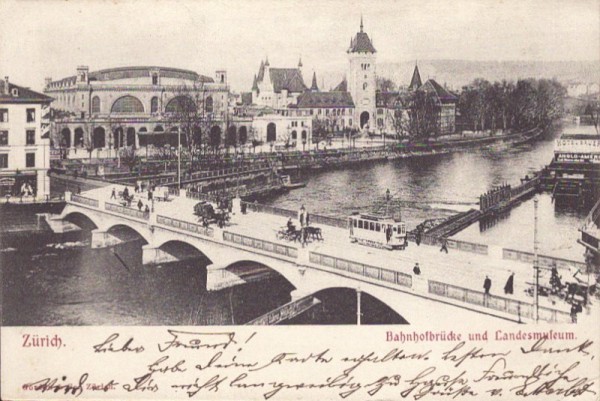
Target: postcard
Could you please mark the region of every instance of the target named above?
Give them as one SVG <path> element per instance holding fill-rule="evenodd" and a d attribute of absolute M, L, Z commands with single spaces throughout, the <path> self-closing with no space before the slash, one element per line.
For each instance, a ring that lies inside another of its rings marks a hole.
<path fill-rule="evenodd" d="M 596 0 L 319 1 L 229 0 L 26 1 L 1 0 L 0 9 L 0 397 L 4 400 L 585 400 L 600 400 L 600 297 L 600 3 Z"/>

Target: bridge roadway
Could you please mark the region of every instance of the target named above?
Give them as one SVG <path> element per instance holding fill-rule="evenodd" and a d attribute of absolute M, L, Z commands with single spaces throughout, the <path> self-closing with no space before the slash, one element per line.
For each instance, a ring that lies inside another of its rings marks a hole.
<path fill-rule="evenodd" d="M 134 208 L 116 207 L 117 201 L 110 199 L 112 187 L 120 191 L 125 187 L 117 185 L 90 190 L 77 195 L 66 193 L 67 205 L 58 219 L 63 219 L 74 212 L 88 216 L 98 228 L 92 232 L 92 247 L 109 246 L 120 241 L 113 227 L 125 225 L 136 231 L 148 244 L 143 247 L 143 263 L 160 263 L 176 260 L 186 255 L 178 254 L 167 243 L 176 241 L 188 244 L 203 254 L 212 262 L 208 267 L 207 287 L 210 291 L 244 283 L 242 279 L 227 271 L 227 267 L 238 261 L 256 261 L 282 274 L 297 289 L 292 294 L 292 299 L 297 299 L 330 287 L 347 287 L 366 292 L 388 305 L 412 324 L 427 324 L 432 318 L 454 322 L 463 318 L 475 318 L 492 321 L 496 318 L 527 322 L 533 318 L 532 298 L 524 292 L 531 284 L 533 274 L 531 265 L 519 261 L 502 259 L 502 249 L 489 249 L 488 256 L 451 249 L 448 254 L 440 252 L 439 247 L 412 244 L 404 251 L 391 251 L 350 243 L 347 229 L 317 224 L 322 230 L 324 241 L 312 241 L 303 248 L 300 244 L 278 239 L 275 233 L 288 222 L 286 217 L 248 210 L 247 214 L 242 214 L 237 203 L 228 225 L 220 229 L 213 224 L 208 230 L 202 228 L 193 212 L 193 207 L 198 201 L 185 197 L 185 191 L 167 202 L 155 201 L 153 213 L 145 215 Z M 569 305 L 560 299 L 553 304 L 547 297 L 540 297 L 540 320 L 564 322 L 569 320 Z M 505 296 L 502 289 L 511 271 L 515 273 L 514 294 Z M 491 296 L 484 296 L 482 287 L 486 275 L 492 279 Z M 145 195 L 135 195 L 132 207 L 141 199 L 145 206 L 148 202 Z M 421 275 L 415 276 L 411 270 L 417 261 L 421 267 Z"/>

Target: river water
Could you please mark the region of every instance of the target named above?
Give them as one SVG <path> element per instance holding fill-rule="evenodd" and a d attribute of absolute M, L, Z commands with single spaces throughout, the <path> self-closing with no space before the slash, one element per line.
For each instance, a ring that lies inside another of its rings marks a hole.
<path fill-rule="evenodd" d="M 157 266 L 143 266 L 141 262 L 141 242 L 133 240 L 108 249 L 89 249 L 89 227 L 79 233 L 38 235 L 10 241 L 0 237 L 0 264 L 2 276 L 2 325 L 171 325 L 242 324 L 290 301 L 291 285 L 280 276 L 212 293 L 203 289 L 206 272 L 197 259 Z M 511 148 L 495 148 L 415 159 L 366 164 L 343 169 L 315 173 L 305 178 L 307 186 L 263 201 L 284 208 L 297 209 L 303 203 L 310 212 L 343 217 L 354 211 L 365 210 L 379 202 L 387 188 L 402 202 L 401 214 L 410 229 L 425 219 L 449 216 L 455 212 L 477 207 L 478 196 L 494 185 L 505 183 L 516 185 L 519 179 L 549 163 L 552 157 L 556 131 L 534 143 Z M 548 195 L 541 195 L 539 205 L 541 251 L 545 253 L 581 260 L 583 251 L 575 242 L 579 225 L 586 213 L 567 207 L 557 207 Z M 495 244 L 526 250 L 531 249 L 533 220 L 532 201 L 526 201 L 493 226 L 484 230 L 476 223 L 455 237 L 469 241 Z M 320 294 L 322 303 L 319 307 L 293 320 L 293 324 L 356 324 L 356 302 L 353 290 L 337 289 Z M 362 294 L 363 324 L 403 323 L 402 318 L 375 299 Z"/>

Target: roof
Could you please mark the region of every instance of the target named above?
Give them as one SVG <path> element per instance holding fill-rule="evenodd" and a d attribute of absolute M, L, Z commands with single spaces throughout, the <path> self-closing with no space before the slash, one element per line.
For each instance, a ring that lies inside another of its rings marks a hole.
<path fill-rule="evenodd" d="M 458 101 L 458 97 L 440 85 L 433 79 L 428 79 L 422 86 L 418 88 L 419 91 L 423 91 L 433 93 L 437 96 L 441 103 L 455 103 Z"/>
<path fill-rule="evenodd" d="M 303 80 L 300 69 L 296 68 L 270 68 L 269 71 L 270 78 L 273 85 L 274 92 L 278 93 L 285 89 L 289 92 L 304 92 L 307 88 Z"/>
<path fill-rule="evenodd" d="M 409 90 L 417 90 L 421 85 L 422 87 L 422 83 L 417 64 L 415 67 L 411 81 L 409 86 Z"/>
<path fill-rule="evenodd" d="M 350 44 L 350 48 L 348 50 L 349 53 L 376 53 L 376 50 L 373 45 L 371 40 L 366 32 L 363 32 L 361 23 L 361 31 L 357 33 L 355 37 L 351 40 Z"/>
<path fill-rule="evenodd" d="M 403 100 L 399 92 L 376 92 L 376 105 L 379 109 L 379 107 L 394 108 L 398 106 L 398 101 L 401 105 Z"/>
<path fill-rule="evenodd" d="M 37 92 L 21 86 L 15 85 L 9 82 L 8 85 L 8 94 L 5 94 L 5 81 L 0 81 L 0 103 L 51 103 L 54 99 L 41 93 Z M 13 97 L 13 89 L 17 89 L 17 95 Z"/>
<path fill-rule="evenodd" d="M 89 81 L 109 81 L 123 79 L 145 77 L 150 77 L 152 72 L 158 70 L 161 77 L 181 79 L 211 83 L 215 81 L 212 78 L 199 74 L 193 71 L 169 67 L 149 66 L 132 66 L 128 67 L 119 67 L 89 72 L 88 77 Z M 76 84 L 76 76 L 71 76 L 52 82 L 57 83 L 67 86 Z"/>
<path fill-rule="evenodd" d="M 328 92 L 307 92 L 302 94 L 298 97 L 297 108 L 355 108 L 354 103 L 349 92 L 343 91 L 332 91 Z"/>
<path fill-rule="evenodd" d="M 345 92 L 348 90 L 347 87 L 347 81 L 345 77 L 334 89 L 333 91 L 338 91 Z"/>
<path fill-rule="evenodd" d="M 579 139 L 586 140 L 600 140 L 600 135 L 592 134 L 585 134 L 581 133 L 583 134 L 562 134 L 559 139 L 574 139 L 581 140 Z"/>
<path fill-rule="evenodd" d="M 148 66 L 135 66 L 131 67 L 123 67 L 107 69 L 91 72 L 89 74 L 89 80 L 106 81 L 121 79 L 141 77 L 149 77 L 152 71 L 159 70 L 161 77 L 170 78 L 174 78 L 192 80 L 199 80 L 203 82 L 214 82 L 213 78 L 201 75 L 193 71 L 168 67 Z"/>
<path fill-rule="evenodd" d="M 258 90 L 257 77 L 255 74 L 254 76 L 252 88 L 252 91 L 256 90 L 257 92 Z"/>

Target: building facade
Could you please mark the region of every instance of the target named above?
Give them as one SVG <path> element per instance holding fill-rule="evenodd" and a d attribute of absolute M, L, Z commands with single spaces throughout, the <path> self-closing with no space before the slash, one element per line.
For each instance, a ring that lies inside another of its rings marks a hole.
<path fill-rule="evenodd" d="M 50 166 L 49 133 L 49 115 L 52 98 L 23 87 L 10 83 L 7 76 L 4 81 L 0 81 L 0 196 L 6 199 L 15 196 L 27 199 L 46 200 L 50 193 L 48 170 Z"/>
<path fill-rule="evenodd" d="M 268 58 L 263 62 L 261 62 L 258 73 L 254 78 L 252 90 L 252 102 L 258 106 L 262 106 L 269 107 L 273 109 L 283 109 L 297 102 L 298 96 L 305 92 L 309 88 L 305 85 L 302 73 L 302 62 L 300 59 L 297 68 L 271 68 Z"/>
<path fill-rule="evenodd" d="M 190 111 L 198 122 L 199 127 L 206 138 L 222 142 L 228 119 L 229 89 L 226 70 L 217 70 L 213 78 L 191 71 L 173 68 L 147 66 L 114 68 L 90 72 L 88 66 L 79 66 L 75 75 L 55 81 L 47 77 L 44 93 L 56 99 L 52 130 L 53 146 L 68 150 L 69 157 L 80 157 L 91 156 L 102 157 L 111 156 L 111 151 L 125 146 L 140 147 L 172 145 L 177 143 L 182 110 Z"/>

